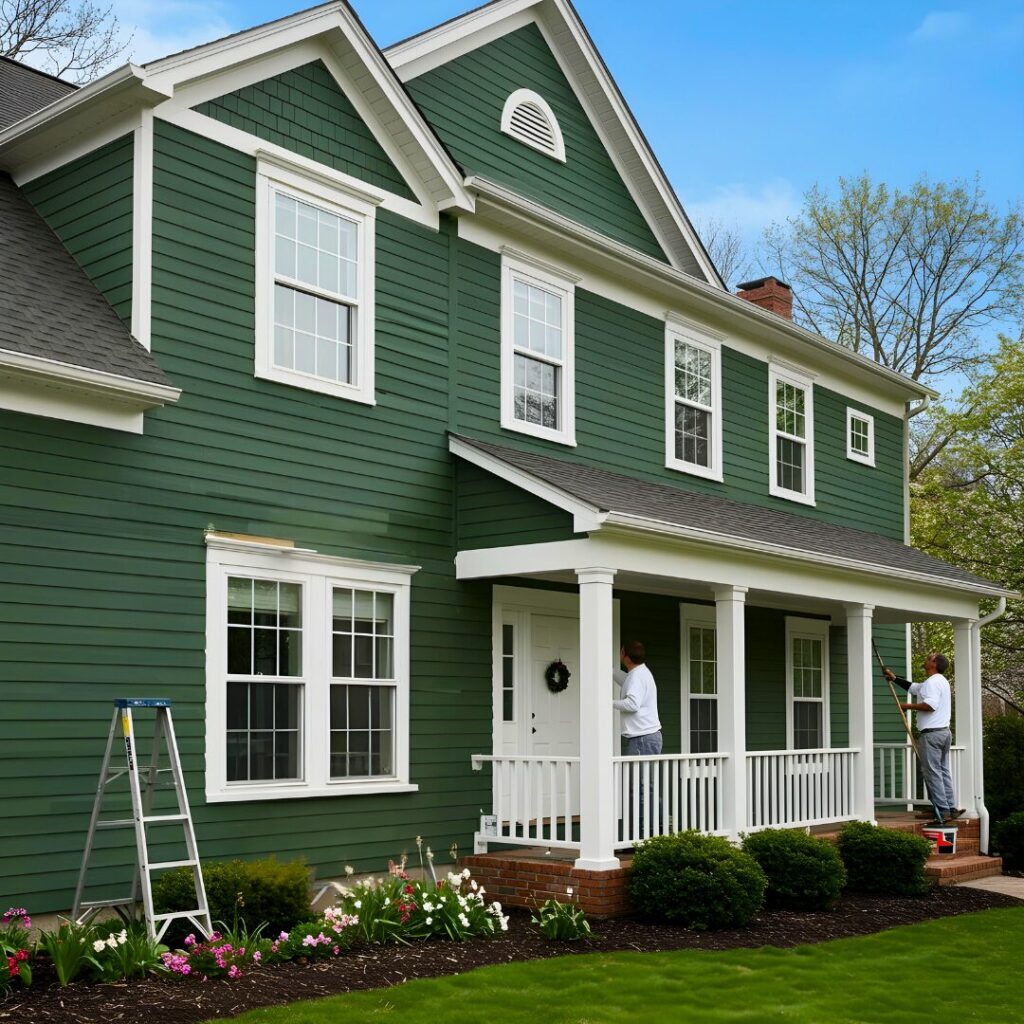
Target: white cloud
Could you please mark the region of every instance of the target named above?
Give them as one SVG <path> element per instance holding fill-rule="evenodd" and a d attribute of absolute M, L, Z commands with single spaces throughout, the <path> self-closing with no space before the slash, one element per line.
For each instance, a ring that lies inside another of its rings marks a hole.
<path fill-rule="evenodd" d="M 148 0 L 115 0 L 112 11 L 119 19 L 122 39 L 129 42 L 123 58 L 136 63 L 145 63 L 219 38 L 236 31 L 237 27 L 229 22 L 221 12 L 222 5 L 212 2 L 193 2 L 189 0 L 168 0 L 158 3 Z"/>
<path fill-rule="evenodd" d="M 791 182 L 781 177 L 760 185 L 752 186 L 745 183 L 733 183 L 715 187 L 709 197 L 685 202 L 687 213 L 698 226 L 713 221 L 735 228 L 748 243 L 756 244 L 767 226 L 773 222 L 783 220 L 798 213 L 802 200 Z"/>
<path fill-rule="evenodd" d="M 964 11 L 930 11 L 910 35 L 911 40 L 924 42 L 960 38 L 967 29 L 970 23 L 970 16 Z"/>

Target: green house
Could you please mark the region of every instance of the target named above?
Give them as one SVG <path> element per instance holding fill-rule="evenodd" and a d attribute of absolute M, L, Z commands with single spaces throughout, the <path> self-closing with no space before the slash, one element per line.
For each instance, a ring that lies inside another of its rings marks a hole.
<path fill-rule="evenodd" d="M 114 698 L 170 697 L 201 851 L 204 858 L 305 857 L 322 878 L 378 869 L 422 840 L 437 852 L 540 846 L 600 872 L 649 833 L 692 826 L 731 836 L 760 827 L 873 819 L 879 807 L 914 802 L 905 735 L 871 655 L 873 639 L 889 664 L 906 673 L 909 622 L 935 619 L 955 622 L 957 800 L 984 823 L 977 646 L 979 606 L 1003 590 L 907 546 L 907 424 L 930 390 L 793 324 L 789 288 L 772 277 L 730 290 L 720 278 L 609 72 L 568 0 L 501 0 L 381 52 L 347 4 L 336 1 L 142 66 L 128 65 L 79 90 L 4 60 L 0 140 L 0 795 L 4 818 L 0 898 L 44 912 L 70 907 Z M 658 687 L 663 753 L 623 757 L 614 677 L 621 640 L 642 640 Z M 101 880 L 113 882 L 134 856 L 129 841 L 101 850 Z"/>

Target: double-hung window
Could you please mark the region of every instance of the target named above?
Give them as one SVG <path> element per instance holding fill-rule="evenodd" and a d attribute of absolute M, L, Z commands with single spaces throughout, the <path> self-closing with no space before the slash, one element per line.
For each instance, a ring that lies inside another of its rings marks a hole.
<path fill-rule="evenodd" d="M 691 325 L 669 321 L 666 330 L 666 467 L 715 480 L 722 480 L 722 412 L 721 349 L 719 339 Z"/>
<path fill-rule="evenodd" d="M 341 188 L 261 161 L 257 182 L 256 376 L 369 404 L 374 401 L 374 197 L 357 195 Z"/>
<path fill-rule="evenodd" d="M 410 790 L 408 774 L 409 600 L 413 567 L 380 565 L 317 555 L 211 535 L 207 539 L 207 799 L 213 801 L 256 799 Z"/>
<path fill-rule="evenodd" d="M 814 491 L 813 383 L 811 378 L 792 370 L 769 365 L 770 494 L 807 504 L 815 504 Z"/>
<path fill-rule="evenodd" d="M 829 644 L 828 623 L 823 620 L 803 619 L 787 616 L 786 626 L 788 713 L 787 717 L 791 749 L 811 749 L 824 748 L 830 746 L 829 711 Z"/>
<path fill-rule="evenodd" d="M 847 458 L 871 466 L 875 466 L 874 439 L 874 417 L 853 408 L 847 407 Z"/>
<path fill-rule="evenodd" d="M 688 753 L 712 753 L 718 751 L 718 706 L 716 628 L 716 614 L 714 606 L 681 605 L 682 666 L 684 733 L 688 738 Z"/>
<path fill-rule="evenodd" d="M 575 445 L 574 382 L 574 286 L 578 278 L 506 249 L 502 261 L 501 404 L 501 424 L 503 428 L 533 435 L 568 445 Z"/>

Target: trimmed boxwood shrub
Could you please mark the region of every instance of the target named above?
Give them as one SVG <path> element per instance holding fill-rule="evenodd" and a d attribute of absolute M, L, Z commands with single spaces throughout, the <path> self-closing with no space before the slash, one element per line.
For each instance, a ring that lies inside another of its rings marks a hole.
<path fill-rule="evenodd" d="M 310 903 L 311 870 L 301 861 L 281 862 L 271 858 L 254 861 L 206 862 L 201 865 L 212 921 L 221 921 L 230 926 L 236 917 L 252 930 L 265 921 L 268 934 L 274 935 L 314 916 Z M 178 868 L 167 872 L 155 880 L 153 888 L 154 907 L 157 913 L 193 909 L 195 902 L 191 868 Z M 193 929 L 186 922 L 182 925 L 175 921 L 169 934 L 171 941 Z"/>
<path fill-rule="evenodd" d="M 1019 811 L 1011 814 L 993 828 L 992 840 L 993 852 L 997 853 L 1003 857 L 1004 867 L 1010 870 L 1024 870 L 1024 811 Z"/>
<path fill-rule="evenodd" d="M 1001 821 L 1024 808 L 1024 717 L 1004 715 L 985 719 L 983 739 L 985 803 L 994 821 Z"/>
<path fill-rule="evenodd" d="M 753 858 L 731 845 L 726 839 L 693 831 L 651 838 L 636 847 L 629 877 L 629 892 L 635 909 L 643 918 L 678 924 L 696 930 L 708 930 L 747 925 L 762 906 L 766 881 L 764 873 Z"/>
<path fill-rule="evenodd" d="M 770 907 L 800 910 L 822 910 L 830 908 L 836 901 L 846 881 L 846 873 L 838 851 L 831 842 L 793 829 L 768 829 L 745 836 L 742 849 L 756 860 L 767 878 L 766 905 Z"/>
<path fill-rule="evenodd" d="M 913 896 L 925 894 L 930 887 L 924 872 L 925 863 L 931 853 L 931 843 L 916 834 L 888 829 L 861 822 L 849 822 L 841 829 L 838 840 L 838 847 L 847 875 L 848 890 L 877 894 Z"/>

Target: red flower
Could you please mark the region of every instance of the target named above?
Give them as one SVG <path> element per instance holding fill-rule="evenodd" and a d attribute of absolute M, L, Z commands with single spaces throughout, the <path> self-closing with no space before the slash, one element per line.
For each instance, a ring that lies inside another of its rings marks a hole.
<path fill-rule="evenodd" d="M 28 957 L 28 951 L 23 949 L 16 952 L 15 956 L 18 961 L 25 961 Z"/>
<path fill-rule="evenodd" d="M 20 966 L 18 960 L 14 957 L 8 957 L 8 967 L 10 976 L 13 977 L 19 975 L 20 971 Z"/>
<path fill-rule="evenodd" d="M 411 884 L 407 884 L 404 888 L 404 892 L 407 894 L 413 894 L 415 890 Z"/>

